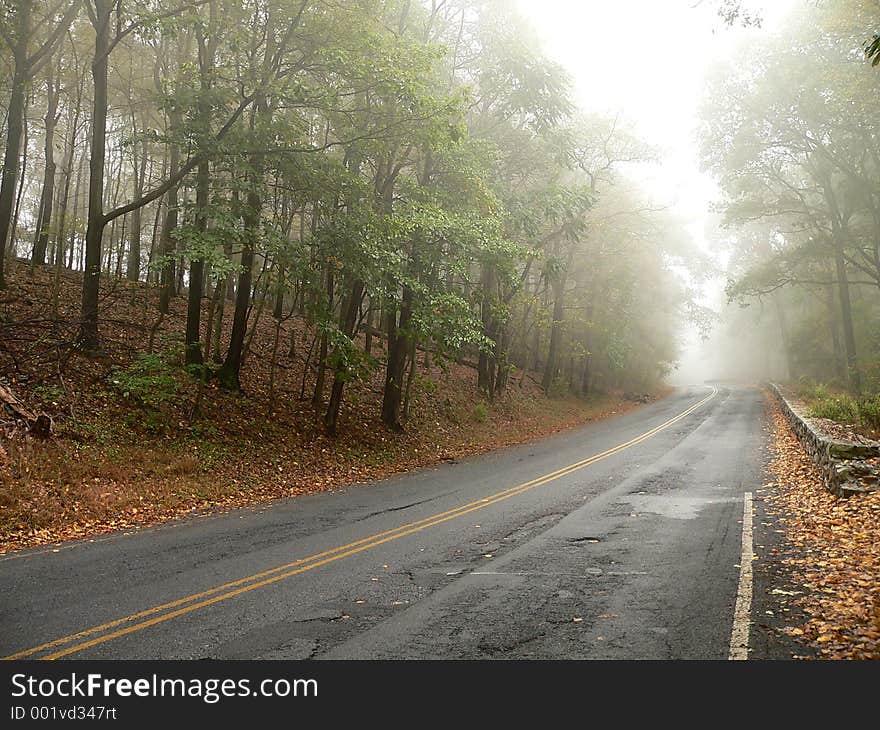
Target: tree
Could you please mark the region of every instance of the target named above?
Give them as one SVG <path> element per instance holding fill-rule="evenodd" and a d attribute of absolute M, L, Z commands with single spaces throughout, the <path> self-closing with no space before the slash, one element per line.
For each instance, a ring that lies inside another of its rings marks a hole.
<path fill-rule="evenodd" d="M 861 384 L 850 283 L 854 271 L 879 283 L 876 252 L 880 251 L 880 200 L 877 196 L 876 118 L 878 110 L 870 70 L 855 61 L 851 53 L 854 29 L 845 25 L 833 6 L 796 27 L 794 33 L 775 41 L 772 49 L 753 49 L 749 68 L 715 83 L 706 112 L 705 157 L 708 166 L 720 173 L 727 200 L 727 221 L 740 225 L 764 218 L 774 222 L 768 235 L 786 243 L 783 257 L 775 257 L 776 278 L 787 283 L 813 283 L 817 278 L 814 267 L 818 263 L 822 276 L 835 285 L 851 389 L 859 393 Z M 740 292 L 753 286 L 745 278 Z M 823 26 L 836 28 L 831 34 Z"/>
<path fill-rule="evenodd" d="M 26 92 L 29 85 L 51 58 L 55 49 L 79 11 L 79 1 L 60 0 L 52 5 L 43 17 L 34 18 L 34 0 L 16 0 L 4 2 L 5 15 L 0 21 L 0 35 L 10 50 L 13 58 L 13 70 L 10 98 L 7 109 L 7 129 L 2 178 L 0 182 L 0 289 L 5 288 L 4 269 L 6 244 L 9 236 L 16 187 L 19 177 L 19 157 L 21 150 Z M 39 38 L 38 29 L 52 28 L 45 38 Z"/>

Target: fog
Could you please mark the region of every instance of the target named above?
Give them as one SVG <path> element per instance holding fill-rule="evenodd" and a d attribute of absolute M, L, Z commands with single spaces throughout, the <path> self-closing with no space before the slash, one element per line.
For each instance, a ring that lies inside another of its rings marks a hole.
<path fill-rule="evenodd" d="M 757 385 L 770 381 L 784 380 L 788 378 L 785 356 L 778 337 L 774 337 L 762 328 L 764 317 L 763 313 L 736 311 L 722 304 L 718 307 L 720 322 L 705 339 L 695 330 L 690 330 L 683 335 L 679 364 L 667 380 L 674 385 L 690 385 L 718 381 Z"/>
<path fill-rule="evenodd" d="M 188 366 L 204 365 L 207 341 L 223 386 L 237 391 L 250 340 L 263 311 L 305 322 L 314 404 L 323 404 L 325 383 L 334 382 L 324 419 L 332 431 L 349 382 L 367 381 L 385 367 L 383 421 L 401 429 L 421 349 L 475 365 L 477 389 L 490 403 L 513 375 L 529 372 L 546 392 L 582 396 L 652 387 L 662 380 L 802 378 L 835 382 L 857 390 L 878 380 L 880 289 L 880 74 L 865 53 L 879 33 L 880 0 L 643 0 L 366 0 L 356 3 L 237 0 L 169 4 L 156 0 L 167 23 L 157 23 L 146 5 L 105 3 L 99 18 L 78 5 L 12 5 L 0 38 L 9 52 L 0 56 L 3 86 L 4 173 L 0 185 L 0 288 L 5 287 L 6 260 L 32 271 L 54 265 L 53 308 L 64 270 L 82 282 L 79 312 L 70 314 L 76 348 L 102 353 L 101 286 L 142 283 L 151 307 L 166 315 L 171 299 L 186 296 L 186 322 L 178 338 Z M 118 29 L 101 51 L 100 26 Z M 372 346 L 379 335 L 389 349 L 377 360 Z M 249 37 L 267 39 L 250 50 Z"/>
<path fill-rule="evenodd" d="M 855 84 L 865 84 L 876 99 L 877 84 L 859 50 L 877 32 L 878 3 L 871 0 L 821 3 L 793 0 L 737 2 L 627 0 L 576 3 L 563 0 L 517 0 L 544 39 L 549 53 L 571 72 L 581 104 L 605 108 L 634 121 L 639 134 L 661 151 L 662 163 L 629 170 L 655 197 L 686 218 L 685 226 L 713 269 L 698 277 L 683 273 L 699 304 L 714 311 L 715 319 L 709 336 L 686 324 L 679 338 L 679 358 L 669 380 L 680 384 L 719 378 L 749 381 L 795 377 L 840 378 L 844 359 L 852 369 L 871 370 L 863 350 L 873 352 L 875 337 L 877 267 L 843 251 L 848 278 L 861 281 L 851 293 L 829 289 L 847 285 L 812 248 L 809 262 L 793 264 L 790 255 L 829 237 L 835 212 L 815 214 L 828 201 L 809 199 L 817 183 L 809 180 L 809 159 L 795 160 L 779 181 L 802 208 L 791 211 L 783 193 L 768 191 L 763 160 L 746 161 L 747 146 L 714 159 L 715 169 L 705 169 L 707 155 L 700 145 L 726 144 L 724 135 L 708 140 L 705 129 L 723 116 L 723 107 L 706 109 L 707 89 L 722 76 L 748 76 L 749 63 L 762 66 L 740 89 L 744 106 L 752 86 L 779 82 L 792 63 L 810 66 L 794 58 L 817 47 L 814 78 L 809 69 L 793 82 L 806 88 L 792 103 L 786 118 L 760 122 L 785 134 L 792 127 L 822 129 L 839 156 L 833 175 L 848 176 L 857 186 L 877 188 L 877 164 L 844 163 L 859 154 L 842 134 L 834 139 L 832 109 L 811 119 L 799 116 L 805 98 L 827 99 L 840 78 L 822 75 L 819 57 L 834 43 L 837 55 L 828 65 L 843 62 Z M 838 240 L 837 246 L 859 248 L 859 218 L 874 216 L 875 233 L 864 240 L 869 250 L 878 250 L 877 199 L 872 193 L 846 213 L 847 241 Z M 738 239 L 737 225 L 751 225 L 761 220 L 765 228 L 756 235 L 777 241 L 757 257 L 754 245 Z M 732 207 L 746 203 L 743 174 L 747 172 L 765 188 L 747 216 Z M 718 8 L 736 7 L 761 23 L 723 22 Z M 864 317 L 853 324 L 845 300 L 853 296 Z M 875 109 L 859 108 L 854 122 L 868 125 Z M 739 181 L 722 191 L 718 178 L 733 173 Z M 840 195 L 863 197 L 863 191 L 850 188 Z M 732 123 L 715 134 L 738 134 Z M 756 276 L 765 280 L 746 287 L 742 280 Z M 728 302 L 726 286 L 740 287 Z M 771 107 L 753 113 L 779 114 Z"/>

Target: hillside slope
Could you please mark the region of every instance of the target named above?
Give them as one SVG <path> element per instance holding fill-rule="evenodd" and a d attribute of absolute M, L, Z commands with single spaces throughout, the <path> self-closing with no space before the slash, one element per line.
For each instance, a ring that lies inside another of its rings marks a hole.
<path fill-rule="evenodd" d="M 405 433 L 385 430 L 378 417 L 383 373 L 375 371 L 370 382 L 351 383 L 343 406 L 339 436 L 329 437 L 321 426 L 320 409 L 311 403 L 316 375 L 308 357 L 314 334 L 305 321 L 293 315 L 279 324 L 256 304 L 251 320 L 259 318 L 243 370 L 243 393 L 225 392 L 211 379 L 203 385 L 179 366 L 185 317 L 185 300 L 174 298 L 169 316 L 157 317 L 155 288 L 111 280 L 101 292 L 103 357 L 89 359 L 75 350 L 81 276 L 64 271 L 58 281 L 57 314 L 53 314 L 55 273 L 46 269 L 30 273 L 26 264 L 14 262 L 10 286 L 0 301 L 0 380 L 29 410 L 53 417 L 52 437 L 46 441 L 25 436 L 6 410 L 0 440 L 0 552 L 108 531 L 144 526 L 182 515 L 308 493 L 378 479 L 393 473 L 517 443 L 623 410 L 635 405 L 620 394 L 608 394 L 588 402 L 570 396 L 547 398 L 531 373 L 516 372 L 504 396 L 490 405 L 477 398 L 475 371 L 466 364 L 438 362 L 430 353 L 419 353 Z M 229 338 L 227 313 L 221 343 Z M 376 339 L 376 354 L 381 358 L 381 339 Z"/>

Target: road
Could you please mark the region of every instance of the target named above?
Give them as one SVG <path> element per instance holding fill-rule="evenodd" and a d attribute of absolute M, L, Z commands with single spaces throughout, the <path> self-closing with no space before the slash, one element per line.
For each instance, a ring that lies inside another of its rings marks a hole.
<path fill-rule="evenodd" d="M 644 407 L 543 440 L 375 483 L 170 524 L 129 534 L 0 556 L 0 657 L 123 659 L 484 658 L 727 659 L 742 569 L 744 496 L 761 485 L 764 451 L 764 404 L 760 391 L 743 387 L 691 386 Z"/>

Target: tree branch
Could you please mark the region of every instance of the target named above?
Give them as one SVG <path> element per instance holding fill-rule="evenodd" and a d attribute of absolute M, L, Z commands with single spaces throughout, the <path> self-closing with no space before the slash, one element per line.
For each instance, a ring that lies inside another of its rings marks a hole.
<path fill-rule="evenodd" d="M 214 0 L 194 0 L 172 10 L 151 17 L 150 20 L 156 21 L 178 16 L 188 10 L 193 9 L 208 4 Z M 105 57 L 110 55 L 119 42 L 142 26 L 146 19 L 143 18 L 131 23 L 123 29 L 119 31 L 110 43 L 107 51 Z"/>
<path fill-rule="evenodd" d="M 28 59 L 27 63 L 30 68 L 33 75 L 37 75 L 46 61 L 50 58 L 56 44 L 67 31 L 78 13 L 81 0 L 73 0 L 70 7 L 51 35 L 39 49 Z"/>
<path fill-rule="evenodd" d="M 182 166 L 179 171 L 157 187 L 133 201 L 110 211 L 104 215 L 103 220 L 104 226 L 119 217 L 144 206 L 159 198 L 170 190 L 176 185 L 193 169 L 201 162 L 210 156 L 207 152 L 195 156 Z M 231 129 L 244 111 L 254 100 L 256 93 L 244 98 L 236 110 L 214 137 L 215 142 L 221 140 Z"/>

